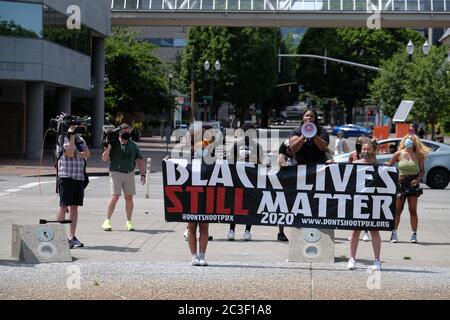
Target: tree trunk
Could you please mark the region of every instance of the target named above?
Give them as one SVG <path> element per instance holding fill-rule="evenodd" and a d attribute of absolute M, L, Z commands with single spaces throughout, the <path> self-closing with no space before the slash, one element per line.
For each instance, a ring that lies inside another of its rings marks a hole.
<path fill-rule="evenodd" d="M 431 124 L 431 140 L 434 141 L 435 141 L 435 121 L 432 121 Z"/>
<path fill-rule="evenodd" d="M 346 123 L 349 124 L 353 123 L 353 117 L 352 110 L 353 112 L 354 101 L 353 101 L 350 100 L 345 102 L 346 112 Z"/>

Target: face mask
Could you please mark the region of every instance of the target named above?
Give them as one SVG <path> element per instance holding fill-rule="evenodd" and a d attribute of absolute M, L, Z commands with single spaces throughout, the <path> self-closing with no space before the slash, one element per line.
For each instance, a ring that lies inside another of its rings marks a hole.
<path fill-rule="evenodd" d="M 130 140 L 131 136 L 131 134 L 126 132 L 125 132 L 121 134 L 121 138 L 126 141 Z"/>
<path fill-rule="evenodd" d="M 362 145 L 358 143 L 356 145 L 355 143 L 355 148 L 358 154 L 359 153 L 361 152 Z"/>
<path fill-rule="evenodd" d="M 407 149 L 412 148 L 413 148 L 414 144 L 412 140 L 410 139 L 406 139 L 405 142 L 405 146 Z"/>

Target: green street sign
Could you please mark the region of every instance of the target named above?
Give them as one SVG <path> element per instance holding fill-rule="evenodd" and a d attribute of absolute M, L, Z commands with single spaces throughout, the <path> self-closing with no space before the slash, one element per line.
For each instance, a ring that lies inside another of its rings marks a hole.
<path fill-rule="evenodd" d="M 212 96 L 203 96 L 203 100 L 211 100 L 212 98 Z"/>

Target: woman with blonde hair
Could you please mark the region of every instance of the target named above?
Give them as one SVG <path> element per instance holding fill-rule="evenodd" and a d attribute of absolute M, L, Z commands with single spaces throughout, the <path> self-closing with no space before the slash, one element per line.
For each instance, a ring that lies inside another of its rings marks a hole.
<path fill-rule="evenodd" d="M 397 195 L 395 225 L 390 240 L 393 244 L 398 241 L 397 231 L 401 215 L 407 198 L 408 204 L 410 216 L 410 223 L 412 231 L 410 242 L 417 243 L 417 236 L 418 220 L 417 209 L 418 197 L 423 193 L 419 186 L 424 173 L 424 164 L 426 156 L 430 151 L 420 140 L 416 135 L 411 134 L 404 137 L 399 145 L 399 149 L 385 165 L 391 166 L 398 163 L 399 175 L 399 192 Z"/>

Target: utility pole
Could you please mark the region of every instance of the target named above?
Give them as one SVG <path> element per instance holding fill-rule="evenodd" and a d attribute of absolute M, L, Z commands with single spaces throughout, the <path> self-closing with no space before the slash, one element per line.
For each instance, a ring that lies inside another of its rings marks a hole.
<path fill-rule="evenodd" d="M 191 123 L 194 123 L 195 121 L 195 82 L 193 68 L 193 63 L 191 66 Z"/>

